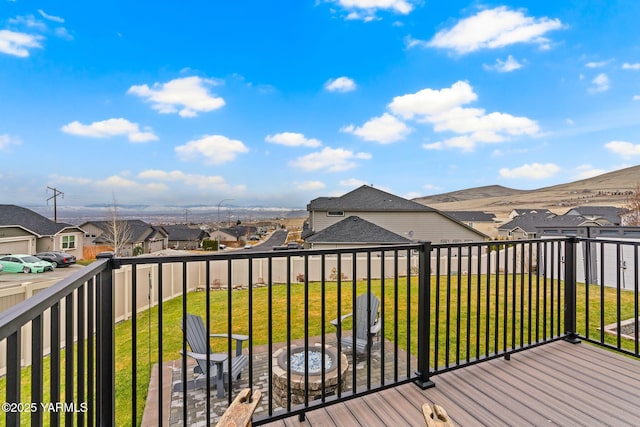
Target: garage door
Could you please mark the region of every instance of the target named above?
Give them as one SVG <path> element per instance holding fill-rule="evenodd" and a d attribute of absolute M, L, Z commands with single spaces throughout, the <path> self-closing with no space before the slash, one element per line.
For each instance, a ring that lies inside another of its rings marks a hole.
<path fill-rule="evenodd" d="M 30 244 L 30 240 L 20 240 L 4 241 L 0 238 L 0 254 L 29 254 Z"/>

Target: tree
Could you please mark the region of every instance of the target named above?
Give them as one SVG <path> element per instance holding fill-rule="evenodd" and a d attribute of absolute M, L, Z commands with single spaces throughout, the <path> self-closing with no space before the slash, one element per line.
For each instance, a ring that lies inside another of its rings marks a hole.
<path fill-rule="evenodd" d="M 640 183 L 636 183 L 636 187 L 635 188 L 626 199 L 625 210 L 623 214 L 624 217 L 623 224 L 629 226 L 640 226 Z"/>
<path fill-rule="evenodd" d="M 107 228 L 101 237 L 103 241 L 113 247 L 115 257 L 116 256 L 120 256 L 123 249 L 127 243 L 131 241 L 132 236 L 132 232 L 126 220 L 121 219 L 119 215 L 118 208 L 115 196 L 113 196 L 113 204 L 108 208 L 107 217 Z"/>

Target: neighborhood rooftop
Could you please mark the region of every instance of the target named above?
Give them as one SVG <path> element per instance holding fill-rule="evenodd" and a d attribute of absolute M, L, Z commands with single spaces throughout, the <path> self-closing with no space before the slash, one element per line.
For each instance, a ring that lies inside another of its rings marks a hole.
<path fill-rule="evenodd" d="M 370 186 L 364 185 L 356 189 L 339 197 L 320 197 L 313 200 L 308 204 L 307 210 L 337 210 L 360 211 L 434 211 L 434 209 L 416 202 L 400 197 Z"/>

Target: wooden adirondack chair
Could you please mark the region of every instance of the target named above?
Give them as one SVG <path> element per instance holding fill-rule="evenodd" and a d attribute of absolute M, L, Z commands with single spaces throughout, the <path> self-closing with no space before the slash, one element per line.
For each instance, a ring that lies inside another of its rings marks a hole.
<path fill-rule="evenodd" d="M 346 319 L 353 316 L 353 313 L 349 313 L 331 321 L 331 324 L 336 327 L 336 335 L 343 347 L 350 348 L 358 355 L 362 356 L 367 354 L 372 350 L 373 340 L 378 334 L 381 327 L 381 323 L 379 317 L 379 300 L 374 294 L 366 293 L 356 297 L 354 325 L 353 335 L 349 336 L 343 336 L 342 331 L 342 322 Z"/>
<path fill-rule="evenodd" d="M 249 364 L 248 356 L 242 354 L 242 345 L 244 341 L 248 340 L 248 336 L 235 334 L 210 334 L 208 338 L 202 318 L 191 314 L 186 314 L 186 338 L 191 351 L 187 351 L 186 355 L 195 359 L 197 364 L 192 371 L 199 375 L 194 379 L 187 381 L 187 384 L 178 383 L 174 385 L 174 391 L 183 391 L 185 386 L 189 389 L 197 388 L 206 386 L 206 376 L 208 371 L 211 379 L 211 384 L 216 386 L 218 398 L 224 398 L 224 385 L 229 382 L 229 366 L 227 353 L 213 353 L 209 344 L 209 337 L 233 339 L 236 341 L 236 351 L 231 363 L 231 378 L 235 380 L 239 378 L 242 370 Z M 207 354 L 209 354 L 210 364 L 207 368 Z M 181 327 L 184 331 L 184 326 L 181 320 Z"/>

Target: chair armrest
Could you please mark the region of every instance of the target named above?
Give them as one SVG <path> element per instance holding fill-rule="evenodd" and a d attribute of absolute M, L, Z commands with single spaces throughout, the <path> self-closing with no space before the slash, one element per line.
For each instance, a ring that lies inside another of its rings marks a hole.
<path fill-rule="evenodd" d="M 339 318 L 333 319 L 330 323 L 336 327 L 338 327 L 340 323 L 341 323 L 346 319 L 352 316 L 352 313 L 347 313 L 349 314 L 344 315 Z"/>
<path fill-rule="evenodd" d="M 381 329 L 382 323 L 379 319 L 374 325 L 372 325 L 370 330 L 371 334 L 375 334 L 379 333 Z"/>
<path fill-rule="evenodd" d="M 246 335 L 236 334 L 230 334 L 232 335 L 221 333 L 223 334 L 210 334 L 211 339 L 212 338 L 230 338 L 235 340 L 236 342 L 236 356 L 238 356 L 242 355 L 242 350 L 243 342 L 249 339 L 250 338 Z"/>
<path fill-rule="evenodd" d="M 227 359 L 227 355 L 222 353 L 212 353 L 208 356 L 210 361 L 215 363 L 219 363 L 223 362 Z M 187 351 L 186 355 L 193 358 L 197 360 L 206 361 L 207 359 L 207 354 L 202 353 L 198 353 Z M 180 350 L 180 354 L 183 354 L 182 350 Z"/>
<path fill-rule="evenodd" d="M 232 335 L 221 333 L 217 333 L 215 334 L 210 334 L 211 339 L 212 338 L 229 338 L 233 339 L 237 341 L 245 341 L 249 339 L 250 338 L 246 335 L 236 334 L 230 334 Z"/>

